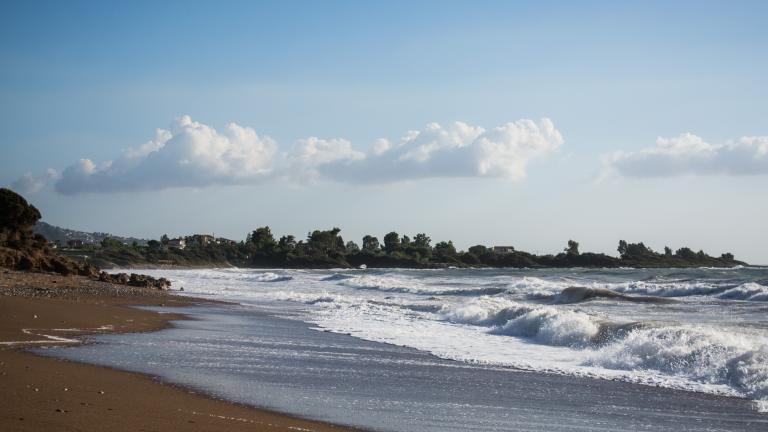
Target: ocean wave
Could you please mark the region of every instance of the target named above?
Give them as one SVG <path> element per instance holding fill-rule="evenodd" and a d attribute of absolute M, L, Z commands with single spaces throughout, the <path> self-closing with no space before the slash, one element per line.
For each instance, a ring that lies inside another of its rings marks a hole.
<path fill-rule="evenodd" d="M 264 272 L 266 273 L 253 274 L 249 274 L 239 280 L 254 282 L 279 282 L 292 280 L 294 277 L 286 275 L 281 275 L 276 273 L 270 272 Z"/>
<path fill-rule="evenodd" d="M 643 327 L 634 329 L 595 350 L 585 365 L 618 370 L 637 371 L 655 371 L 705 384 L 726 385 L 745 397 L 764 403 L 768 398 L 768 352 L 766 342 L 747 335 L 741 335 L 705 327 L 675 326 Z"/>
<path fill-rule="evenodd" d="M 768 339 L 748 333 L 738 334 L 732 331 L 703 326 L 684 325 L 674 322 L 612 322 L 581 311 L 546 305 L 529 305 L 501 299 L 485 298 L 459 306 L 445 306 L 437 313 L 442 320 L 456 324 L 488 327 L 487 333 L 525 338 L 539 344 L 568 347 L 588 355 L 582 366 L 616 370 L 630 374 L 651 372 L 676 379 L 681 379 L 705 385 L 725 386 L 737 394 L 754 400 L 768 407 Z"/>
<path fill-rule="evenodd" d="M 716 297 L 721 299 L 740 300 L 753 301 L 768 301 L 768 286 L 762 285 L 757 283 L 749 282 L 723 292 Z"/>
<path fill-rule="evenodd" d="M 372 276 L 368 275 L 347 277 L 334 277 L 334 275 L 323 280 L 334 280 L 339 281 L 339 285 L 361 290 L 374 290 L 397 293 L 404 293 L 420 295 L 441 296 L 480 296 L 501 294 L 507 291 L 506 287 L 495 286 L 491 286 L 448 288 L 443 286 L 435 285 L 429 285 L 413 280 L 384 276 Z"/>
<path fill-rule="evenodd" d="M 700 295 L 710 295 L 719 293 L 733 287 L 733 284 L 729 284 L 720 282 L 700 281 L 679 281 L 661 282 L 634 281 L 615 284 L 607 284 L 606 287 L 615 291 L 623 293 L 639 294 L 666 297 L 676 297 Z"/>
<path fill-rule="evenodd" d="M 529 338 L 541 343 L 552 345 L 581 347 L 587 345 L 595 339 L 600 332 L 600 321 L 585 313 L 557 308 L 549 306 L 535 306 L 523 304 L 503 299 L 486 298 L 481 301 L 473 302 L 459 306 L 445 306 L 439 313 L 444 320 L 458 324 L 466 324 L 491 327 L 490 332 L 496 334 Z"/>
<path fill-rule="evenodd" d="M 325 281 L 337 281 L 351 279 L 355 278 L 356 276 L 338 273 L 335 273 L 329 276 L 325 277 L 324 277 L 320 280 Z"/>
<path fill-rule="evenodd" d="M 558 294 L 551 296 L 542 297 L 548 299 L 555 303 L 567 304 L 568 303 L 576 303 L 596 299 L 606 299 L 645 303 L 657 303 L 673 301 L 666 298 L 655 296 L 632 296 L 616 292 L 606 288 L 569 287 Z"/>
<path fill-rule="evenodd" d="M 255 273 L 247 271 L 227 269 L 213 269 L 209 270 L 199 270 L 195 275 L 195 279 L 218 281 L 231 281 L 254 282 L 275 282 L 292 280 L 294 277 L 284 274 L 280 274 L 273 272 L 266 271 L 268 272 Z"/>
<path fill-rule="evenodd" d="M 381 276 L 363 275 L 339 280 L 339 285 L 362 290 L 377 290 L 389 292 L 414 293 L 428 291 L 429 287 L 416 281 L 400 278 Z"/>

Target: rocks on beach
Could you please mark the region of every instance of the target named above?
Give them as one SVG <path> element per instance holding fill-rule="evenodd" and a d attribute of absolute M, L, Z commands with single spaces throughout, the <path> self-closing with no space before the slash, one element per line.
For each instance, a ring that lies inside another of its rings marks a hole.
<path fill-rule="evenodd" d="M 0 188 L 0 267 L 30 272 L 36 272 L 55 273 L 64 276 L 84 276 L 90 279 L 113 284 L 126 285 L 135 287 L 165 290 L 170 288 L 171 283 L 166 279 L 137 274 L 109 274 L 86 262 L 80 262 L 58 254 L 54 251 L 48 248 L 46 239 L 38 234 L 33 234 L 32 227 L 41 217 L 40 212 L 19 195 L 8 189 Z"/>
<path fill-rule="evenodd" d="M 147 288 L 153 288 L 163 290 L 170 288 L 171 282 L 165 278 L 155 278 L 150 276 L 133 273 L 129 275 L 125 273 L 110 274 L 102 271 L 99 275 L 98 279 L 103 282 Z"/>

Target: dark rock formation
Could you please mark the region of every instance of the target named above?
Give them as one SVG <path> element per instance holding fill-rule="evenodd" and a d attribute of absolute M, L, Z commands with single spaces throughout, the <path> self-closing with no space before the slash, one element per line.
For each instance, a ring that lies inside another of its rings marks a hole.
<path fill-rule="evenodd" d="M 110 283 L 128 285 L 138 287 L 151 288 L 163 290 L 170 288 L 171 282 L 165 278 L 155 278 L 150 276 L 133 273 L 129 275 L 125 273 L 110 274 L 102 271 L 98 276 L 98 280 Z"/>
<path fill-rule="evenodd" d="M 26 201 L 23 197 L 8 189 L 0 188 L 0 267 L 12 268 L 17 270 L 56 273 L 66 276 L 73 275 L 83 276 L 112 283 L 141 287 L 160 289 L 166 289 L 170 287 L 170 282 L 163 278 L 157 279 L 149 276 L 134 274 L 130 275 L 125 274 L 111 275 L 101 271 L 98 267 L 85 262 L 81 262 L 59 255 L 54 251 L 48 248 L 46 239 L 38 234 L 33 234 L 33 227 L 41 216 L 40 212 Z"/>

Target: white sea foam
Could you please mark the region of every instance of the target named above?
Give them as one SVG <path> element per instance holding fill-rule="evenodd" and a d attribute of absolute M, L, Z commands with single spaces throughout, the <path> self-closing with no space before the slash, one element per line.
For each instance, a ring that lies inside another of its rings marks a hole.
<path fill-rule="evenodd" d="M 716 297 L 721 299 L 744 300 L 751 301 L 768 301 L 768 286 L 763 285 L 751 282 L 749 282 L 723 292 Z"/>
<path fill-rule="evenodd" d="M 389 276 L 376 275 L 364 275 L 356 276 L 335 274 L 323 279 L 325 281 L 337 281 L 339 285 L 362 290 L 375 290 L 393 293 L 407 293 L 421 295 L 433 295 L 473 296 L 501 294 L 505 292 L 506 288 L 491 284 L 487 286 L 472 286 L 452 287 L 437 285 L 429 285 L 415 280 Z"/>
<path fill-rule="evenodd" d="M 539 342 L 551 345 L 576 346 L 584 346 L 597 336 L 599 329 L 599 324 L 596 319 L 584 313 L 547 306 L 532 306 L 501 299 L 482 298 L 457 307 L 447 306 L 438 313 L 450 322 L 486 326 L 491 327 L 492 333 L 497 334 L 530 338 Z"/>
<path fill-rule="evenodd" d="M 676 327 L 638 328 L 606 345 L 595 350 L 592 356 L 585 364 L 613 369 L 631 371 L 657 371 L 665 375 L 683 378 L 691 381 L 705 384 L 724 385 L 734 389 L 738 394 L 759 401 L 768 399 L 768 341 L 764 338 L 724 331 L 706 327 L 674 326 Z"/>
<path fill-rule="evenodd" d="M 632 276 L 637 270 L 603 270 L 607 274 L 529 270 L 439 271 L 359 270 L 315 271 L 216 269 L 183 271 L 159 270 L 150 273 L 172 279 L 175 287 L 184 286 L 186 293 L 262 305 L 280 301 L 303 309 L 303 319 L 324 329 L 366 339 L 425 350 L 441 357 L 468 362 L 509 366 L 546 372 L 623 380 L 646 384 L 749 397 L 768 409 L 768 331 L 765 327 L 763 301 L 768 301 L 768 288 L 760 282 L 768 279 L 768 271 L 743 269 L 736 271 L 732 279 L 724 280 L 720 270 L 679 271 L 680 277 L 644 272 L 641 278 Z M 551 299 L 573 285 L 594 289 L 609 289 L 622 294 L 685 297 L 681 302 L 655 303 L 599 301 L 558 304 Z M 718 314 L 722 303 L 728 304 L 728 314 Z M 714 277 L 700 277 L 711 271 Z"/>

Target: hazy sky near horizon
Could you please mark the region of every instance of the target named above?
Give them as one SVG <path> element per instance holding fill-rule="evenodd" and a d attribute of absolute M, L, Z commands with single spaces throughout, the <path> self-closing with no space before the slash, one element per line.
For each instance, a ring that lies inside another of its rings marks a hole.
<path fill-rule="evenodd" d="M 750 262 L 768 264 L 768 27 L 768 3 L 759 1 L 631 2 L 161 2 L 3 2 L 0 20 L 0 183 L 21 193 L 42 210 L 46 222 L 75 229 L 147 237 L 207 232 L 240 240 L 256 226 L 269 225 L 275 233 L 302 236 L 311 229 L 339 226 L 345 239 L 359 241 L 364 234 L 427 232 L 435 241 L 453 239 L 462 249 L 474 244 L 511 244 L 528 251 L 558 252 L 571 237 L 584 249 L 614 254 L 618 240 L 642 241 L 654 248 L 687 246 L 716 254 L 728 251 Z"/>

